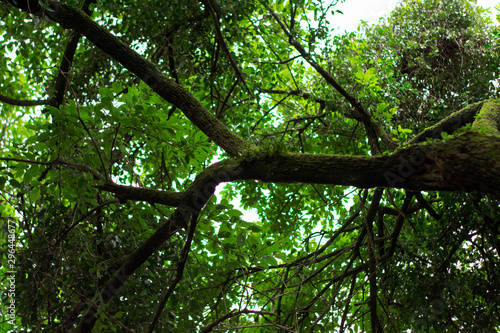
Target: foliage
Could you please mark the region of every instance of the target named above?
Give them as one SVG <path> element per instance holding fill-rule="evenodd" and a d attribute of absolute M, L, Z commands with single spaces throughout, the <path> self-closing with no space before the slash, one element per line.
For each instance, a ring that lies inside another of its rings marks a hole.
<path fill-rule="evenodd" d="M 161 1 L 151 2 L 125 1 L 101 2 L 67 0 L 60 3 L 81 9 L 170 79 L 156 85 L 148 75 L 139 79 L 127 67 L 94 45 L 82 26 L 67 31 L 51 13 L 51 2 L 43 2 L 45 19 L 1 2 L 0 113 L 0 205 L 3 287 L 6 291 L 15 275 L 16 324 L 28 331 L 58 331 L 76 327 L 97 304 L 93 331 L 180 332 L 223 330 L 253 332 L 382 332 L 420 331 L 437 332 L 469 331 L 494 332 L 500 325 L 500 210 L 497 197 L 476 192 L 383 188 L 372 189 L 299 181 L 284 183 L 249 177 L 230 181 L 240 168 L 255 164 L 271 174 L 274 156 L 315 156 L 322 154 L 361 157 L 391 154 L 407 145 L 418 133 L 472 103 L 498 96 L 499 34 L 484 10 L 467 0 L 405 0 L 376 25 L 361 25 L 358 32 L 333 35 L 337 1 Z M 173 97 L 181 86 L 216 119 L 196 126 L 181 103 L 173 104 L 157 92 L 169 83 Z M 220 123 L 247 143 L 239 157 L 223 147 L 210 130 Z M 201 195 L 198 186 L 218 161 L 239 167 L 223 171 L 216 196 L 205 186 Z M 133 260 L 138 263 L 109 300 L 102 296 L 116 276 Z M 150 198 L 164 196 L 180 202 L 195 190 L 191 206 L 161 204 Z M 15 267 L 7 266 L 10 237 L 15 234 Z M 159 190 L 146 199 L 143 193 L 130 197 L 133 189 Z M 189 225 L 175 225 L 178 214 L 190 215 Z M 2 312 L 8 311 L 10 295 L 2 293 Z M 6 316 L 0 327 L 4 332 L 13 328 Z M 249 221 L 245 211 L 251 209 L 260 217 Z M 105 189 L 118 184 L 134 188 Z M 162 236 L 155 249 L 151 241 Z M 150 254 L 140 257 L 146 247 Z"/>

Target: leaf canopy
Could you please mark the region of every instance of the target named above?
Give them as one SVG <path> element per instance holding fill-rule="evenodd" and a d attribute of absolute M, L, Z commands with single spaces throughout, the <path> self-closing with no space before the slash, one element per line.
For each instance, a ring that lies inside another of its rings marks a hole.
<path fill-rule="evenodd" d="M 500 172 L 499 31 L 483 9 L 470 0 L 402 0 L 390 15 L 374 25 L 362 24 L 356 33 L 334 34 L 337 1 L 214 1 L 51 1 L 17 0 L 0 3 L 0 118 L 0 206 L 2 257 L 2 330 L 104 332 L 202 332 L 221 331 L 268 332 L 400 332 L 404 331 L 451 332 L 460 330 L 494 332 L 500 328 L 500 207 Z"/>

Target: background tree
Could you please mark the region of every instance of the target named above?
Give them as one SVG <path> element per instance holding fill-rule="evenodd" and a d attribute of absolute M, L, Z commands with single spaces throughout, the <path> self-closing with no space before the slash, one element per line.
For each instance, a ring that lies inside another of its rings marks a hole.
<path fill-rule="evenodd" d="M 373 26 L 364 26 L 357 32 L 336 37 L 332 32 L 336 1 L 217 1 L 115 2 L 14 0 L 1 4 L 1 168 L 0 177 L 4 291 L 15 276 L 16 325 L 32 331 L 114 331 L 159 332 L 218 331 L 275 332 L 340 331 L 400 332 L 408 329 L 440 332 L 462 330 L 494 332 L 500 326 L 499 295 L 500 103 L 498 99 L 499 31 L 473 1 L 404 0 L 388 18 Z M 235 202 L 259 213 L 259 221 L 245 221 Z M 6 331 L 13 327 L 6 316 L 0 327 Z M 13 298 L 3 293 L 3 311 Z M 215 187 L 224 188 L 216 198 Z"/>

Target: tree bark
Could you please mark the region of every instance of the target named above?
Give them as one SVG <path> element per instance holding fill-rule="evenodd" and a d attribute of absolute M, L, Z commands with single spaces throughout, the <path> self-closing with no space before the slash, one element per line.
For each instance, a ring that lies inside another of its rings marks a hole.
<path fill-rule="evenodd" d="M 267 156 L 249 158 L 240 162 L 228 160 L 213 164 L 201 173 L 187 190 L 182 192 L 168 192 L 124 186 L 110 183 L 97 187 L 105 191 L 114 192 L 121 201 L 132 200 L 145 201 L 173 206 L 183 205 L 199 209 L 199 202 L 205 202 L 219 183 L 232 181 L 249 180 L 277 183 L 307 183 L 352 186 L 362 188 L 385 187 L 415 190 L 463 191 L 467 192 L 476 191 L 493 195 L 500 199 L 500 137 L 487 135 L 475 132 L 467 132 L 447 140 L 414 145 L 403 149 L 391 155 L 373 157 L 299 154 L 283 154 L 277 153 Z"/>

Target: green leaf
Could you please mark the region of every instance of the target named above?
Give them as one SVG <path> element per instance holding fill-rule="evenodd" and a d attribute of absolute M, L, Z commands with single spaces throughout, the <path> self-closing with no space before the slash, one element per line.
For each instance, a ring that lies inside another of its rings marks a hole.
<path fill-rule="evenodd" d="M 102 102 L 106 101 L 106 104 L 110 104 L 110 100 L 108 100 L 111 99 L 114 97 L 113 92 L 112 90 L 106 87 L 103 87 L 99 88 L 99 93 L 100 93 L 102 97 L 108 97 L 109 99 L 103 99 L 100 101 Z"/>
<path fill-rule="evenodd" d="M 229 209 L 227 212 L 228 215 L 232 217 L 239 217 L 244 214 L 240 211 L 236 209 Z"/>
<path fill-rule="evenodd" d="M 19 188 L 21 185 L 16 179 L 12 178 L 9 181 L 10 185 L 15 188 Z"/>
<path fill-rule="evenodd" d="M 238 247 L 242 248 L 243 247 L 245 246 L 246 235 L 244 233 L 240 233 L 237 237 L 237 243 Z"/>
<path fill-rule="evenodd" d="M 118 319 L 123 317 L 125 313 L 126 312 L 121 311 L 117 312 L 114 316 L 113 314 L 113 318 Z"/>
<path fill-rule="evenodd" d="M 232 234 L 231 232 L 227 231 L 219 231 L 218 235 L 216 235 L 220 238 L 226 238 L 231 236 Z"/>
<path fill-rule="evenodd" d="M 112 90 L 114 94 L 118 94 L 119 93 L 123 90 L 122 85 L 117 82 L 113 82 L 112 85 Z"/>

